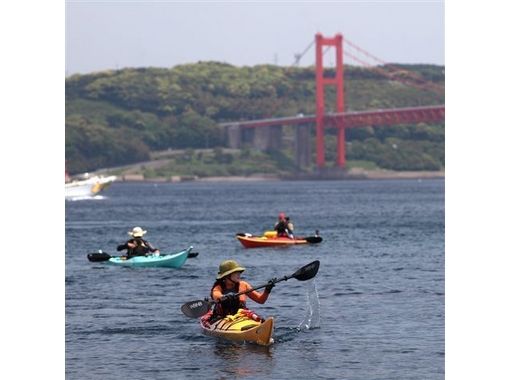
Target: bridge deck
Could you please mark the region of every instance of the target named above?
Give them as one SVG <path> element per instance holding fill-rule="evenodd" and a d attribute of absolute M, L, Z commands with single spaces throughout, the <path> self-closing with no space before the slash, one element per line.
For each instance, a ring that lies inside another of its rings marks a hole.
<path fill-rule="evenodd" d="M 337 113 L 329 113 L 324 116 L 326 126 L 331 127 L 338 127 L 342 126 L 346 128 L 373 126 L 383 126 L 403 124 L 407 123 L 432 122 L 439 122 L 444 121 L 445 115 L 445 105 L 438 105 L 436 106 L 428 106 L 360 111 Z M 225 127 L 236 126 L 244 128 L 266 127 L 271 126 L 312 124 L 316 122 L 316 115 L 300 115 L 298 116 L 262 119 L 247 121 L 220 123 L 220 125 Z"/>

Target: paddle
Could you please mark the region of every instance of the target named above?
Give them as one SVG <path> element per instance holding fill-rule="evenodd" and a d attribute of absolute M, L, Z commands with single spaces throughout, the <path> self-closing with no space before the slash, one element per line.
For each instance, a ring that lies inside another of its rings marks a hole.
<path fill-rule="evenodd" d="M 108 261 L 110 258 L 125 257 L 127 256 L 112 256 L 107 253 L 103 252 L 98 252 L 96 253 L 91 253 L 87 254 L 87 257 L 89 261 L 94 262 L 101 262 Z M 189 252 L 188 257 L 189 258 L 194 258 L 198 256 L 200 252 Z M 166 255 L 162 255 L 160 256 L 164 256 Z"/>
<path fill-rule="evenodd" d="M 308 237 L 304 237 L 303 239 L 307 241 L 308 243 L 312 244 L 316 244 L 322 242 L 322 237 L 318 236 L 312 236 Z"/>
<path fill-rule="evenodd" d="M 107 253 L 103 252 L 99 252 L 97 253 L 91 253 L 87 254 L 87 257 L 89 261 L 94 262 L 99 262 L 108 261 L 110 258 L 115 257 L 122 257 L 120 256 L 112 256 Z"/>
<path fill-rule="evenodd" d="M 314 244 L 322 242 L 323 238 L 319 236 L 319 230 L 316 230 L 315 233 L 315 235 L 313 236 L 302 238 L 305 240 L 309 243 L 312 244 Z"/>
<path fill-rule="evenodd" d="M 293 278 L 297 279 L 299 281 L 305 281 L 313 278 L 317 273 L 321 262 L 317 260 L 306 265 L 299 269 L 291 275 L 283 277 L 254 288 L 234 294 L 235 297 L 252 292 L 252 291 L 267 287 L 271 284 L 275 284 L 282 281 L 286 281 Z M 197 300 L 188 302 L 182 305 L 181 308 L 182 313 L 191 318 L 197 318 L 202 316 L 210 310 L 211 305 L 219 302 L 220 301 L 204 299 L 206 300 Z"/>

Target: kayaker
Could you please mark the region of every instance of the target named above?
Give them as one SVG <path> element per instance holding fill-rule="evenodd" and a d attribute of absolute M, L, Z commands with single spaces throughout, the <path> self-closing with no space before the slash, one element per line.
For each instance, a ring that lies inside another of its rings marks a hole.
<path fill-rule="evenodd" d="M 247 282 L 240 279 L 240 275 L 246 269 L 239 265 L 235 260 L 225 260 L 220 264 L 218 274 L 215 282 L 211 290 L 211 299 L 220 301 L 220 303 L 215 304 L 210 322 L 229 315 L 235 315 L 239 309 L 246 309 L 246 300 L 247 296 L 257 303 L 261 304 L 265 303 L 274 285 L 274 279 L 270 281 L 263 293 L 257 292 L 255 290 L 237 297 L 233 296 L 237 293 L 252 289 L 252 286 Z"/>
<path fill-rule="evenodd" d="M 135 256 L 144 256 L 149 253 L 153 253 L 158 254 L 160 253 L 159 249 L 155 248 L 151 243 L 141 237 L 148 232 L 139 227 L 135 227 L 127 233 L 133 237 L 127 241 L 123 244 L 117 247 L 117 251 L 121 251 L 127 248 L 127 257 L 128 259 Z"/>
<path fill-rule="evenodd" d="M 293 230 L 294 232 L 294 227 L 292 222 L 290 222 L 290 218 L 285 215 L 285 213 L 281 212 L 278 216 L 278 221 L 276 222 L 274 226 L 274 230 L 277 231 L 277 236 L 280 237 L 288 237 L 292 239 L 294 239 Z"/>

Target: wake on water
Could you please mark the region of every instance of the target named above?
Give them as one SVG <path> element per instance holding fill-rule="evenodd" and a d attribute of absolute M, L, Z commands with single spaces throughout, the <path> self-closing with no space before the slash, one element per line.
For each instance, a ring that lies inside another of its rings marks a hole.
<path fill-rule="evenodd" d="M 97 195 L 95 196 L 80 196 L 68 198 L 65 199 L 68 201 L 75 201 L 92 200 L 103 200 L 108 198 L 102 195 Z"/>

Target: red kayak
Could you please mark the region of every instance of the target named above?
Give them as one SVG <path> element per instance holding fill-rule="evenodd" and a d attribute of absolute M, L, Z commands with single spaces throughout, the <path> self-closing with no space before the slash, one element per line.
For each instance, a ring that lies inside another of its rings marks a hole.
<path fill-rule="evenodd" d="M 274 235 L 276 234 L 266 232 L 263 236 L 255 236 L 248 233 L 239 233 L 235 236 L 241 243 L 245 248 L 273 247 L 278 246 L 286 246 L 308 244 L 316 244 L 322 242 L 322 237 L 317 235 L 308 237 L 297 237 L 293 238 L 285 237 L 278 237 Z"/>

